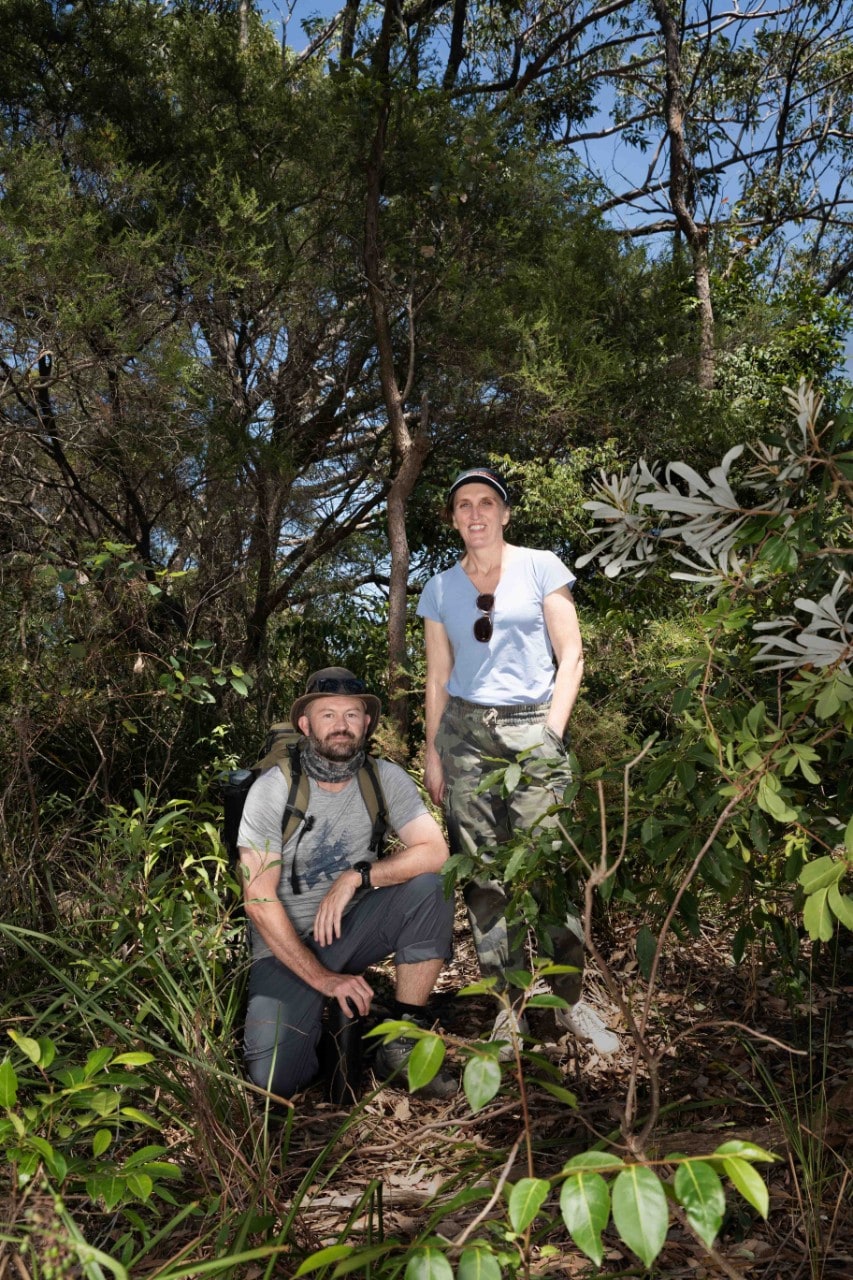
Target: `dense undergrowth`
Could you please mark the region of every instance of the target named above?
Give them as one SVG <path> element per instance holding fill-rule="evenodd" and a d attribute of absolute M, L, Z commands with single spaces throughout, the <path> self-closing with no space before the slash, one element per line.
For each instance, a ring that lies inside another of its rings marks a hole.
<path fill-rule="evenodd" d="M 734 1213 L 759 1223 L 770 1211 L 774 1164 L 785 1164 L 798 1188 L 795 1231 L 809 1244 L 817 1277 L 837 1242 L 850 1189 L 850 1154 L 815 1129 L 837 1075 L 836 1014 L 803 1038 L 791 1011 L 826 1004 L 808 970 L 779 970 L 771 990 L 787 1039 L 759 1012 L 708 1007 L 706 1016 L 671 1016 L 661 995 L 690 1004 L 709 998 L 700 981 L 678 970 L 678 956 L 702 947 L 702 937 L 661 941 L 658 991 L 644 978 L 630 911 L 622 904 L 597 909 L 587 923 L 597 938 L 598 988 L 620 1025 L 625 1047 L 616 1064 L 582 1061 L 544 1029 L 556 998 L 536 993 L 521 974 L 516 994 L 528 1004 L 535 1037 L 505 1066 L 485 1042 L 495 997 L 477 979 L 464 942 L 435 1002 L 443 1036 L 425 1035 L 412 1068 L 413 1086 L 428 1078 L 448 1047 L 465 1087 L 453 1103 L 437 1104 L 377 1085 L 366 1072 L 361 1103 L 349 1114 L 330 1107 L 316 1088 L 286 1108 L 246 1084 L 239 1066 L 239 1029 L 246 961 L 234 883 L 210 813 L 194 804 L 149 805 L 140 794 L 135 812 L 112 811 L 101 827 L 90 874 L 55 902 L 55 926 L 49 934 L 5 923 L 0 936 L 10 982 L 2 1016 L 7 1038 L 0 1075 L 0 1137 L 12 1175 L 4 1195 L 2 1249 L 8 1273 L 48 1280 L 61 1276 L 124 1277 L 359 1275 L 382 1277 L 627 1274 L 640 1258 L 650 1270 L 689 1240 L 712 1274 L 761 1274 L 731 1258 L 725 1230 Z M 679 1099 L 687 1062 L 698 1075 L 717 1059 L 722 1042 L 741 1046 L 721 1091 L 734 1095 L 739 1071 L 761 1109 L 778 1117 L 771 1130 L 757 1128 L 745 1103 L 733 1119 L 725 1101 Z M 726 922 L 718 916 L 708 951 L 737 989 Z M 378 1161 L 363 1153 L 391 1128 L 402 1136 Z M 407 1178 L 418 1208 L 400 1219 L 398 1198 Z M 667 1146 L 674 1119 L 693 1136 Z"/>
<path fill-rule="evenodd" d="M 49 565 L 26 581 L 19 612 L 54 620 L 22 667 L 8 645 L 2 732 L 10 763 L 0 804 L 4 890 L 0 1142 L 11 1176 L 3 1187 L 0 1273 L 28 1279 L 367 1275 L 377 1280 L 495 1280 L 496 1276 L 693 1275 L 840 1280 L 850 1274 L 851 1131 L 850 1024 L 853 845 L 853 677 L 850 672 L 851 403 L 824 425 L 820 398 L 803 385 L 791 398 L 793 420 L 742 462 L 736 448 L 706 478 L 685 464 L 602 477 L 592 501 L 602 575 L 588 587 L 586 692 L 572 725 L 579 769 L 559 811 L 561 857 L 535 831 L 494 851 L 490 867 L 505 878 L 514 926 L 541 940 L 569 902 L 581 904 L 594 993 L 622 1036 L 622 1051 L 607 1065 L 556 1036 L 546 968 L 515 975 L 514 998 L 525 1004 L 534 1034 L 505 1065 L 486 1041 L 498 996 L 478 981 L 465 929 L 434 1004 L 438 1025 L 415 1049 L 408 1084 L 416 1091 L 449 1053 L 463 1085 L 455 1101 L 439 1104 L 364 1079 L 362 1101 L 349 1113 L 330 1107 L 316 1088 L 289 1105 L 246 1084 L 238 1049 L 247 961 L 236 878 L 222 850 L 214 776 L 257 728 L 248 674 L 216 660 L 207 641 L 177 642 L 166 661 L 130 650 L 97 599 L 139 607 L 140 568 L 123 547 L 106 543 L 71 587 Z M 448 864 L 448 889 L 474 869 L 470 858 Z M 511 791 L 526 767 L 522 758 L 494 781 Z M 606 580 L 628 578 L 619 609 L 606 597 Z M 667 572 L 673 561 L 688 582 L 682 599 Z"/>

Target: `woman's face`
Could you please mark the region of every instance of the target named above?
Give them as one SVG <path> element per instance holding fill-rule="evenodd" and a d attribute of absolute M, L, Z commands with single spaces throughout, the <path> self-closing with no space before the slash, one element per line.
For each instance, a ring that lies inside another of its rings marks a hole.
<path fill-rule="evenodd" d="M 459 532 L 466 548 L 485 546 L 503 540 L 503 530 L 510 518 L 510 510 L 493 489 L 486 484 L 472 483 L 463 486 L 455 496 L 452 520 L 454 528 Z"/>

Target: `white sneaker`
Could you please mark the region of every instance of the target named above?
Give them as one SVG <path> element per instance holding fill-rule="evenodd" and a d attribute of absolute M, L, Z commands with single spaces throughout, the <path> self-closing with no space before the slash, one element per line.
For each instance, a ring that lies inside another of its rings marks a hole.
<path fill-rule="evenodd" d="M 555 1019 L 558 1025 L 564 1028 L 580 1040 L 590 1043 L 601 1055 L 612 1055 L 620 1049 L 620 1041 L 616 1034 L 610 1031 L 594 1011 L 588 1006 L 580 1002 L 568 1008 L 555 1010 Z"/>
<path fill-rule="evenodd" d="M 512 1008 L 502 1008 L 498 1014 L 488 1038 L 489 1041 L 508 1041 L 501 1048 L 498 1054 L 498 1060 L 503 1062 L 515 1060 L 515 1053 L 512 1037 L 520 1038 L 530 1033 L 525 1015 L 518 1016 Z"/>

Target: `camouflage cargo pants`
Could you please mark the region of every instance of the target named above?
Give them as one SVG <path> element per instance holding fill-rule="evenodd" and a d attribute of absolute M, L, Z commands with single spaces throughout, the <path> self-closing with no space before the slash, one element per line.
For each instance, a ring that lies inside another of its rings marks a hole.
<path fill-rule="evenodd" d="M 572 781 L 568 756 L 557 765 L 531 762 L 531 772 L 541 771 L 542 781 L 525 779 L 511 796 L 504 797 L 496 787 L 477 794 L 482 779 L 499 766 L 495 761 L 514 762 L 520 752 L 540 744 L 550 704 L 506 707 L 485 707 L 452 697 L 447 704 L 435 739 L 444 769 L 446 782 L 445 811 L 451 852 L 471 854 L 508 841 L 517 832 L 534 829 L 538 832 L 555 827 L 556 819 L 545 814 Z M 482 976 L 496 976 L 501 981 L 507 969 L 528 968 L 522 943 L 511 946 L 505 915 L 507 896 L 502 881 L 478 878 L 465 885 L 463 891 Z M 572 1005 L 579 999 L 584 956 L 580 921 L 574 914 L 567 914 L 563 925 L 549 927 L 554 962 L 574 966 L 580 971 L 551 980 L 554 991 Z"/>

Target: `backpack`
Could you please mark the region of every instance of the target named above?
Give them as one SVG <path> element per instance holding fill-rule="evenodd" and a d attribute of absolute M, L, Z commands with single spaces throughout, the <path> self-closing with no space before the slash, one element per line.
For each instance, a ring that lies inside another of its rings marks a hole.
<path fill-rule="evenodd" d="M 223 842 L 232 862 L 238 861 L 238 833 L 243 810 L 249 789 L 259 775 L 274 764 L 280 768 L 288 785 L 288 794 L 282 821 L 282 847 L 286 844 L 300 827 L 309 831 L 314 819 L 305 815 L 310 793 L 310 781 L 302 770 L 299 746 L 302 736 L 288 721 L 271 725 L 260 760 L 253 767 L 230 770 L 219 779 L 224 808 Z M 364 764 L 357 775 L 360 791 L 372 824 L 369 852 L 377 858 L 384 856 L 387 827 L 387 809 L 374 757 L 366 755 Z"/>

